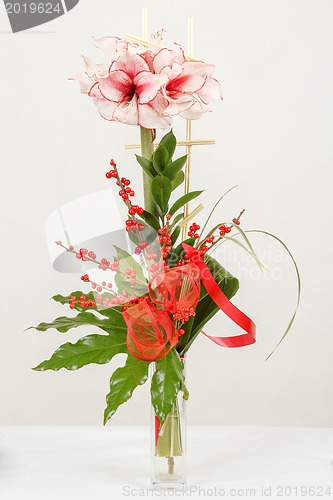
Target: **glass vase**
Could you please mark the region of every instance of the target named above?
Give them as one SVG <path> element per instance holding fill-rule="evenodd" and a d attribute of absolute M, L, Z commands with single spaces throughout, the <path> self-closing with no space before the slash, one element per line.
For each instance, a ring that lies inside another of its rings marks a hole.
<path fill-rule="evenodd" d="M 168 489 L 180 489 L 186 482 L 186 429 L 186 402 L 183 398 L 183 393 L 180 391 L 171 410 L 162 426 L 152 407 L 151 418 L 151 481 L 155 488 Z M 152 363 L 152 375 L 156 368 L 156 365 Z M 185 374 L 185 359 L 182 359 L 184 366 L 184 376 Z"/>

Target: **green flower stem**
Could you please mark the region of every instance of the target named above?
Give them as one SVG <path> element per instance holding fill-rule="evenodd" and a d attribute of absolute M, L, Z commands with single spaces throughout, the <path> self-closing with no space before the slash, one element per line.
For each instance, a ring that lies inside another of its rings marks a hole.
<path fill-rule="evenodd" d="M 141 155 L 151 161 L 152 156 L 154 152 L 153 135 L 153 131 L 150 129 L 146 129 L 140 126 L 141 150 Z M 143 180 L 144 202 L 145 210 L 156 215 L 156 211 L 154 208 L 153 201 L 151 193 L 151 189 L 152 179 L 147 173 L 143 171 Z"/>
<path fill-rule="evenodd" d="M 158 438 L 156 446 L 156 455 L 160 457 L 166 457 L 168 460 L 169 470 L 169 474 L 173 475 L 174 469 L 174 457 L 183 455 L 181 428 L 181 417 L 178 404 L 178 400 L 176 399 L 171 411 L 167 417 L 163 426 L 162 427 L 162 434 Z"/>

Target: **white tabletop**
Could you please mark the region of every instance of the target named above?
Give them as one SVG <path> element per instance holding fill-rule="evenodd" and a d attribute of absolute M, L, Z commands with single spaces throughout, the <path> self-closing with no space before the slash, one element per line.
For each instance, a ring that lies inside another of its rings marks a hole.
<path fill-rule="evenodd" d="M 152 492 L 150 484 L 149 431 L 148 427 L 6 427 L 0 428 L 0 500 L 112 500 L 116 498 L 167 498 L 173 495 L 169 492 Z M 188 432 L 188 498 L 212 497 L 261 498 L 333 498 L 333 428 L 265 427 L 189 427 Z M 176 495 L 185 496 L 181 491 Z"/>

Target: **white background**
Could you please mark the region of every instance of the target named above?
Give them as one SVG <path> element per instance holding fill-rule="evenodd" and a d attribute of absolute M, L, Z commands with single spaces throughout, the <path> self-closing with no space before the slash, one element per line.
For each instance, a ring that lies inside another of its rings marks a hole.
<path fill-rule="evenodd" d="M 162 27 L 167 29 L 166 43 L 177 41 L 186 45 L 187 17 L 195 17 L 195 56 L 216 64 L 216 76 L 223 85 L 224 101 L 213 106 L 214 111 L 194 124 L 194 138 L 215 139 L 217 145 L 195 149 L 192 188 L 205 188 L 204 201 L 207 214 L 217 198 L 232 185 L 239 185 L 220 207 L 213 222 L 232 218 L 243 208 L 247 209 L 242 228 L 259 228 L 271 231 L 286 241 L 298 261 L 303 282 L 301 307 L 294 328 L 270 361 L 264 362 L 285 328 L 296 302 L 296 278 L 292 266 L 285 256 L 279 262 L 280 248 L 261 235 L 251 240 L 271 271 L 259 278 L 255 265 L 231 250 L 220 255 L 221 262 L 240 277 L 241 290 L 233 301 L 254 319 L 258 327 L 258 342 L 252 347 L 226 351 L 200 336 L 188 355 L 188 384 L 191 394 L 188 411 L 190 424 L 297 425 L 332 426 L 332 306 L 331 221 L 332 147 L 332 32 L 333 2 L 326 0 L 183 1 L 148 2 L 150 33 Z M 128 32 L 140 34 L 142 3 L 135 1 L 81 0 L 78 6 L 64 17 L 25 33 L 11 34 L 2 2 L 0 6 L 1 77 L 0 81 L 1 167 L 0 199 L 1 215 L 0 425 L 100 425 L 111 372 L 125 360 L 120 355 L 107 366 L 91 365 L 77 372 L 37 373 L 30 370 L 63 342 L 74 341 L 91 328 L 66 334 L 23 332 L 26 327 L 66 314 L 66 310 L 48 299 L 56 293 L 68 293 L 80 286 L 79 276 L 54 272 L 49 259 L 44 230 L 45 217 L 63 204 L 108 187 L 104 176 L 110 157 L 114 157 L 139 190 L 140 172 L 131 152 L 124 149 L 125 143 L 138 141 L 138 129 L 101 120 L 92 102 L 80 94 L 76 84 L 66 79 L 82 69 L 81 54 L 91 55 L 96 62 L 103 55 L 91 45 L 91 36 L 118 35 Z M 113 418 L 113 424 L 147 424 L 149 416 L 149 392 L 147 383 Z M 207 333 L 221 335 L 236 331 L 221 313 L 207 328 Z M 77 214 L 93 225 L 95 207 L 87 207 L 87 214 Z M 184 139 L 184 123 L 180 119 L 174 123 L 180 139 Z"/>

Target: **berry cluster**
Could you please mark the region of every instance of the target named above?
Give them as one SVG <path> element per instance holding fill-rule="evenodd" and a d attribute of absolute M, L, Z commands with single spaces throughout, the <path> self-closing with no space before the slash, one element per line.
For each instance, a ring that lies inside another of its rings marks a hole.
<path fill-rule="evenodd" d="M 85 262 L 89 260 L 94 260 L 96 259 L 96 255 L 95 253 L 84 248 L 81 248 L 77 254 L 76 252 L 76 257 L 77 259 L 81 259 Z M 70 247 L 70 250 L 74 250 L 74 247 Z"/>
<path fill-rule="evenodd" d="M 111 297 L 103 295 L 98 295 L 97 297 L 97 301 L 102 305 L 105 307 L 111 308 L 115 306 L 121 305 L 128 302 L 129 300 L 133 300 L 137 297 L 135 295 L 129 296 L 128 292 L 124 290 L 121 295 L 117 296 L 118 295 L 115 295 Z"/>
<path fill-rule="evenodd" d="M 159 229 L 158 231 L 158 235 L 157 239 L 158 241 L 161 245 L 161 250 L 163 259 L 167 259 L 169 254 L 170 253 L 172 249 L 171 245 L 172 245 L 171 235 L 168 231 L 169 229 L 168 224 Z M 169 217 L 167 216 L 168 220 L 170 216 Z"/>
<path fill-rule="evenodd" d="M 125 273 L 126 277 L 130 280 L 130 286 L 134 287 L 136 284 L 136 277 L 137 273 L 136 270 L 130 269 L 126 269 Z"/>
<path fill-rule="evenodd" d="M 144 209 L 137 205 L 132 205 L 130 198 L 131 197 L 135 196 L 135 192 L 130 188 L 131 181 L 125 177 L 120 178 L 115 161 L 111 159 L 110 164 L 113 168 L 105 174 L 108 179 L 114 178 L 117 179 L 116 185 L 120 187 L 119 196 L 123 199 L 128 209 L 128 214 L 131 218 L 126 221 L 126 231 L 130 232 L 131 231 L 135 232 L 138 230 L 142 232 L 145 228 L 144 224 L 137 222 L 135 218 L 136 214 L 143 215 Z"/>
<path fill-rule="evenodd" d="M 131 207 L 128 211 L 128 214 L 132 216 L 136 214 L 140 214 L 139 215 L 143 214 L 144 210 L 143 208 L 137 205 L 131 205 Z"/>
<path fill-rule="evenodd" d="M 145 225 L 143 223 L 139 223 L 135 218 L 126 220 L 126 231 L 128 232 L 132 232 L 130 231 L 136 232 L 137 230 L 142 231 L 145 229 Z"/>
<path fill-rule="evenodd" d="M 77 297 L 74 295 L 72 296 L 71 296 L 69 301 L 70 305 L 70 309 L 74 309 L 76 304 L 76 306 L 80 306 L 86 308 L 92 307 L 96 307 L 96 302 L 93 300 L 86 300 L 86 296 L 85 295 L 81 295 L 79 299 L 79 301 L 77 301 Z"/>
<path fill-rule="evenodd" d="M 176 311 L 173 315 L 173 320 L 176 321 L 178 320 L 182 322 L 183 323 L 189 320 L 190 316 L 195 316 L 195 311 L 193 307 L 189 307 L 191 308 L 184 308 Z"/>
<path fill-rule="evenodd" d="M 199 234 L 197 232 L 200 228 L 200 226 L 196 223 L 194 222 L 190 227 L 189 229 L 188 236 L 191 237 L 198 239 L 199 238 Z"/>
<path fill-rule="evenodd" d="M 231 231 L 231 227 L 229 227 L 224 224 L 223 223 L 220 227 L 219 225 L 220 236 L 222 236 L 222 237 L 226 234 L 230 233 Z"/>
<path fill-rule="evenodd" d="M 146 248 L 146 250 L 150 250 L 151 247 L 150 246 L 147 241 L 142 241 L 136 246 L 135 250 L 135 254 L 138 255 L 140 255 L 142 251 L 143 252 Z"/>

